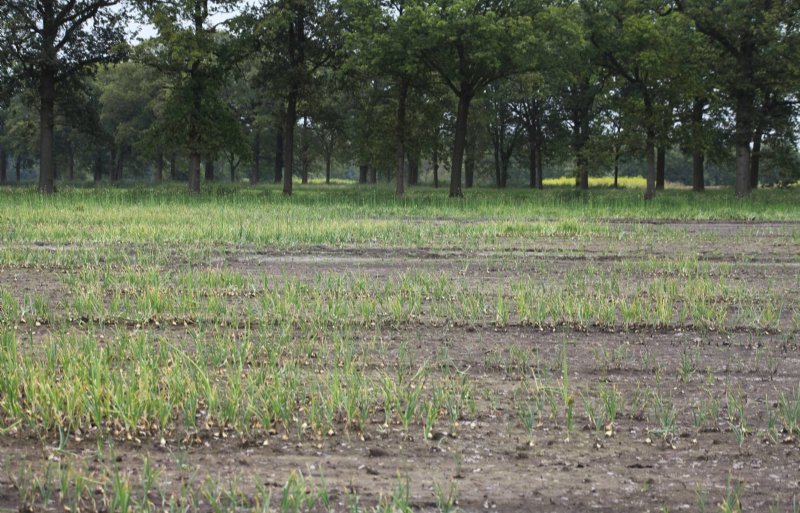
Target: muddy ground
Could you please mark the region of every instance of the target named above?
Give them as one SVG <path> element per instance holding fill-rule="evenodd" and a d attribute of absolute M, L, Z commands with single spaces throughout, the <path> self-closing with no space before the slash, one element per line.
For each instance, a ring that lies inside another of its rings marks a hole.
<path fill-rule="evenodd" d="M 395 365 L 401 346 L 416 363 L 440 359 L 445 347 L 449 367 L 468 373 L 477 395 L 476 415 L 463 417 L 456 426 L 442 425 L 432 440 L 423 440 L 421 427 L 406 437 L 397 426 L 387 426 L 378 411 L 362 433 L 343 431 L 319 438 L 274 432 L 266 441 L 206 436 L 201 443 L 188 445 L 178 437 L 102 440 L 90 433 L 78 442 L 73 438 L 58 452 L 58 433 L 36 435 L 5 425 L 0 440 L 0 511 L 19 511 L 28 507 L 21 495 L 22 482 L 54 460 L 67 460 L 91 473 L 101 473 L 113 464 L 135 479 L 147 457 L 157 468 L 162 489 L 170 492 L 184 483 L 199 487 L 210 478 L 217 483 L 235 482 L 246 494 L 263 485 L 278 495 L 293 471 L 330 491 L 332 511 L 344 511 L 355 494 L 365 509 L 374 506 L 400 483 L 407 482 L 413 510 L 437 511 L 434 484 L 455 487 L 458 507 L 465 511 L 611 511 L 618 512 L 719 510 L 724 498 L 739 495 L 743 511 L 793 511 L 793 501 L 800 501 L 800 437 L 777 426 L 770 432 L 770 415 L 777 416 L 779 394 L 800 393 L 800 353 L 797 334 L 790 328 L 774 332 L 743 330 L 720 333 L 679 328 L 633 332 L 555 327 L 433 324 L 423 318 L 404 326 L 381 329 L 379 336 L 387 352 L 375 356 L 374 367 Z M 309 278 L 317 274 L 354 272 L 380 280 L 414 271 L 440 272 L 479 284 L 510 282 L 532 276 L 545 280 L 584 265 L 613 268 L 624 260 L 693 258 L 723 267 L 756 288 L 774 287 L 789 298 L 800 296 L 798 225 L 741 223 L 661 223 L 650 228 L 684 233 L 669 245 L 638 246 L 635 240 L 579 240 L 551 237 L 520 247 L 484 250 L 405 248 L 298 248 L 287 250 L 233 246 L 224 248 L 207 265 L 245 272 Z M 559 376 L 562 351 L 566 352 L 575 405 L 575 424 L 569 433 L 561 416 L 541 420 L 531 436 L 522 426 L 512 400 L 521 380 L 521 353 Z M 0 283 L 18 295 L 40 291 L 55 308 L 67 290 L 59 280 L 65 269 L 9 266 L 0 270 Z M 591 426 L 580 398 L 601 386 L 617 388 L 626 401 L 613 428 Z M 654 391 L 672 402 L 677 414 L 675 432 L 665 436 L 644 396 Z M 728 415 L 726 399 L 731 393 L 742 397 L 749 429 L 741 442 Z M 692 408 L 709 396 L 720 401 L 719 417 L 698 427 L 693 421 Z M 161 336 L 185 340 L 192 327 L 164 329 Z M 684 355 L 691 354 L 695 365 L 689 376 L 680 374 Z M 365 344 L 377 336 L 373 332 L 355 332 L 353 344 Z M 26 327 L 39 338 L 56 331 L 56 327 Z M 56 501 L 40 509 L 62 510 Z"/>

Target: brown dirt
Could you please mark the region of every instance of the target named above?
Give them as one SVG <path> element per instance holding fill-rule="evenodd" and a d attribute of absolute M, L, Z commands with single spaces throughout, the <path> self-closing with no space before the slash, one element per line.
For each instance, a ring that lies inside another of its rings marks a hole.
<path fill-rule="evenodd" d="M 764 398 L 800 383 L 800 356 L 796 346 L 783 346 L 771 336 L 742 339 L 738 336 L 712 335 L 697 337 L 690 333 L 625 334 L 540 332 L 534 329 L 434 329 L 425 327 L 399 332 L 390 338 L 388 360 L 403 340 L 413 351 L 416 362 L 429 358 L 443 344 L 450 348 L 455 367 L 469 368 L 476 389 L 498 395 L 496 409 L 482 401 L 479 417 L 462 422 L 455 438 L 445 437 L 438 441 L 406 440 L 397 429 L 385 430 L 377 417 L 364 433 L 341 434 L 319 440 L 284 439 L 280 434 L 270 437 L 268 446 L 242 442 L 233 435 L 226 441 L 208 437 L 206 446 L 181 447 L 180 441 L 172 438 L 162 450 L 157 441 L 114 442 L 114 452 L 124 468 L 135 477 L 146 454 L 160 471 L 163 483 L 179 482 L 182 476 L 200 484 L 209 476 L 222 484 L 236 476 L 246 489 L 252 489 L 253 480 L 280 488 L 293 470 L 325 482 L 336 500 L 344 500 L 345 490 L 356 491 L 365 503 L 375 503 L 381 494 L 389 493 L 400 475 L 408 477 L 414 505 L 424 508 L 434 504 L 432 484 L 455 481 L 463 510 L 480 511 L 487 506 L 498 511 L 572 511 L 588 509 L 603 511 L 645 511 L 668 505 L 672 511 L 695 506 L 697 488 L 709 492 L 709 500 L 721 500 L 728 479 L 743 481 L 746 508 L 762 512 L 775 499 L 785 505 L 799 490 L 800 447 L 796 441 L 774 443 L 754 434 L 740 447 L 724 422 L 698 433 L 691 427 L 689 405 L 706 392 L 708 376 L 713 376 L 715 392 L 739 388 L 747 399 L 746 414 L 753 426 L 766 426 Z M 654 419 L 620 418 L 612 438 L 589 429 L 581 413 L 569 441 L 562 425 L 547 421 L 536 431 L 532 447 L 509 404 L 518 379 L 501 361 L 511 347 L 537 354 L 541 362 L 557 362 L 562 347 L 567 347 L 571 381 L 579 391 L 601 384 L 614 385 L 630 399 L 636 386 L 653 387 L 671 398 L 679 409 L 679 430 L 676 438 L 667 442 L 649 431 L 658 426 Z M 58 440 L 43 441 L 5 436 L 0 439 L 4 464 L 18 470 L 23 463 L 42 464 Z M 675 373 L 682 348 L 700 348 L 702 373 L 681 384 Z M 781 359 L 776 375 L 754 366 L 753 352 L 774 345 Z M 68 451 L 76 460 L 98 465 L 96 441 L 69 444 Z M 597 363 L 597 349 L 626 348 L 625 358 L 605 368 Z M 13 507 L 17 502 L 8 475 L 0 483 L 0 507 Z M 652 370 L 642 365 L 645 352 L 664 370 L 659 383 Z M 486 357 L 491 352 L 502 356 L 496 359 Z"/>
<path fill-rule="evenodd" d="M 345 494 L 356 492 L 364 504 L 374 505 L 382 495 L 390 494 L 399 477 L 408 478 L 411 501 L 416 510 L 435 511 L 434 483 L 455 483 L 462 511 L 602 511 L 625 512 L 698 510 L 698 490 L 708 494 L 707 511 L 718 510 L 729 483 L 741 483 L 743 509 L 764 512 L 775 502 L 783 512 L 800 493 L 800 440 L 779 432 L 775 440 L 766 436 L 767 412 L 775 412 L 778 393 L 794 391 L 800 383 L 800 353 L 795 333 L 706 333 L 676 330 L 636 333 L 580 332 L 558 329 L 435 326 L 423 322 L 381 332 L 388 350 L 369 364 L 394 366 L 401 346 L 411 351 L 413 362 L 437 361 L 446 347 L 450 365 L 468 372 L 478 397 L 477 417 L 462 419 L 454 435 L 431 441 L 421 439 L 421 428 L 412 430 L 412 439 L 405 438 L 397 427 L 385 427 L 378 413 L 362 434 L 342 432 L 319 440 L 274 434 L 266 444 L 207 436 L 203 445 L 184 447 L 178 437 L 167 439 L 163 448 L 157 440 L 107 441 L 101 456 L 97 439 L 71 443 L 60 457 L 100 472 L 112 444 L 117 464 L 134 477 L 140 473 L 146 455 L 160 471 L 159 480 L 166 490 L 176 490 L 182 481 L 200 487 L 208 475 L 221 483 L 237 480 L 245 491 L 253 492 L 255 482 L 272 488 L 276 497 L 291 472 L 298 470 L 330 489 L 336 512 L 344 510 Z M 321 274 L 347 272 L 366 274 L 380 280 L 414 271 L 443 272 L 477 283 L 501 283 L 530 276 L 563 275 L 588 261 L 602 270 L 632 258 L 692 256 L 715 265 L 730 264 L 724 271 L 760 289 L 777 282 L 785 285 L 784 294 L 797 294 L 799 261 L 794 224 L 692 223 L 658 223 L 652 229 L 685 230 L 673 245 L 632 246 L 629 241 L 553 239 L 532 242 L 531 247 L 489 251 L 448 251 L 425 249 L 306 248 L 280 252 L 249 247 L 229 247 L 208 264 L 244 272 L 305 277 Z M 575 430 L 567 434 L 562 416 L 544 420 L 534 433 L 532 445 L 513 409 L 513 394 L 520 385 L 520 366 L 514 355 L 525 354 L 544 371 L 559 377 L 562 349 L 567 352 L 576 415 Z M 0 511 L 18 510 L 22 504 L 13 483 L 24 467 L 42 468 L 53 454 L 58 435 L 44 441 L 20 434 L 0 434 Z M 38 292 L 56 309 L 66 294 L 57 270 L 41 269 L 0 269 L 0 284 L 16 295 Z M 580 395 L 601 386 L 616 386 L 628 400 L 611 437 L 589 427 Z M 661 438 L 652 407 L 638 412 L 633 403 L 637 390 L 653 389 L 676 405 L 678 427 L 674 437 Z M 726 419 L 725 393 L 741 391 L 752 432 L 740 447 Z M 698 431 L 692 425 L 691 405 L 710 394 L 720 399 L 720 419 Z M 697 371 L 685 382 L 678 378 L 684 353 L 698 357 Z M 168 328 L 162 336 L 186 341 L 191 327 Z M 354 343 L 363 344 L 374 333 L 359 333 Z M 36 330 L 39 339 L 52 331 L 45 326 Z"/>

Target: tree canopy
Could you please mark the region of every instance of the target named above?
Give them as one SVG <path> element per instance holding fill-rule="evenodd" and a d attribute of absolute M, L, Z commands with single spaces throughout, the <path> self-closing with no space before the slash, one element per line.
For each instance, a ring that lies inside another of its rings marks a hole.
<path fill-rule="evenodd" d="M 168 165 L 170 179 L 187 179 L 189 192 L 200 191 L 204 164 L 206 180 L 219 180 L 213 166 L 227 166 L 233 182 L 242 163 L 250 164 L 249 182 L 259 183 L 267 158 L 275 162 L 272 180 L 282 182 L 284 194 L 291 194 L 295 177 L 305 184 L 312 176 L 353 179 L 363 183 L 393 179 L 398 196 L 415 184 L 448 182 L 449 196 L 458 197 L 475 184 L 543 186 L 543 176 L 574 175 L 577 188 L 587 188 L 590 175 L 635 174 L 647 177 L 647 200 L 667 181 L 690 183 L 697 192 L 707 184 L 731 184 L 737 197 L 764 183 L 784 183 L 798 178 L 797 124 L 800 101 L 800 5 L 794 0 L 369 0 L 274 0 L 256 5 L 239 0 L 7 0 L 0 5 L 0 181 L 8 181 L 10 164 L 27 174 L 37 162 L 40 192 L 53 193 L 56 179 L 162 180 Z M 134 41 L 127 24 L 133 15 L 147 21 L 153 36 Z"/>

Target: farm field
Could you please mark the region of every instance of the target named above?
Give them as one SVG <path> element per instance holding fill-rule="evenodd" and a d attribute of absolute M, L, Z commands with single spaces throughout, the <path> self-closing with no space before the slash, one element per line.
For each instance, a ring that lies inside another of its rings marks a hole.
<path fill-rule="evenodd" d="M 397 200 L 388 190 L 344 186 L 299 188 L 290 199 L 271 188 L 212 187 L 194 198 L 168 185 L 158 189 L 64 189 L 51 198 L 20 189 L 0 189 L 0 511 L 380 511 L 654 511 L 800 511 L 800 190 L 759 190 L 740 202 L 728 190 L 666 191 L 646 205 L 639 190 L 473 190 L 462 200 L 447 200 L 444 192 L 422 187 Z"/>

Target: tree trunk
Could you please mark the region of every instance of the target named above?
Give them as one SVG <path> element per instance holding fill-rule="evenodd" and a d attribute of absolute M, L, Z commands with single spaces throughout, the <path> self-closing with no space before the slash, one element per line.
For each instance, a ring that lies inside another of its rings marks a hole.
<path fill-rule="evenodd" d="M 654 199 L 656 194 L 656 176 L 657 172 L 655 158 L 655 142 L 654 113 L 652 100 L 645 90 L 644 98 L 645 114 L 645 118 L 647 126 L 646 131 L 646 143 L 645 147 L 646 159 L 646 190 L 644 198 L 647 201 Z"/>
<path fill-rule="evenodd" d="M 395 194 L 401 197 L 404 193 L 404 172 L 406 117 L 406 104 L 409 86 L 407 81 L 403 78 L 398 85 L 398 107 L 396 116 L 396 155 Z"/>
<path fill-rule="evenodd" d="M 656 161 L 656 190 L 664 190 L 665 184 L 665 148 L 660 146 L 657 148 Z"/>
<path fill-rule="evenodd" d="M 693 191 L 698 192 L 704 192 L 704 154 L 702 150 L 697 149 L 693 151 L 692 159 L 693 163 Z"/>
<path fill-rule="evenodd" d="M 543 187 L 543 162 L 542 147 L 540 143 L 536 149 L 536 188 L 541 190 Z"/>
<path fill-rule="evenodd" d="M 299 157 L 301 184 L 309 184 L 309 171 L 311 162 L 309 137 L 308 116 L 303 116 L 303 131 L 301 132 L 300 143 Z"/>
<path fill-rule="evenodd" d="M 95 160 L 93 168 L 93 178 L 95 183 L 99 183 L 102 179 L 103 163 L 103 152 L 97 151 L 95 156 Z"/>
<path fill-rule="evenodd" d="M 119 169 L 118 167 L 119 153 L 118 149 L 112 149 L 111 158 L 111 168 L 109 171 L 109 181 L 113 183 L 117 182 L 118 178 L 117 174 Z"/>
<path fill-rule="evenodd" d="M 576 187 L 585 190 L 589 188 L 588 169 L 588 164 L 584 152 L 589 136 L 589 123 L 590 113 L 587 105 L 583 105 L 572 112 L 573 133 L 573 140 L 572 145 L 575 156 L 576 168 Z"/>
<path fill-rule="evenodd" d="M 373 166 L 371 166 L 369 170 L 369 180 L 370 184 L 377 184 L 377 169 Z"/>
<path fill-rule="evenodd" d="M 438 188 L 439 186 L 438 170 L 439 166 L 438 151 L 438 145 L 434 147 L 432 157 L 432 166 L 433 182 L 434 188 Z"/>
<path fill-rule="evenodd" d="M 495 133 L 492 138 L 493 148 L 493 158 L 495 170 L 495 179 L 497 188 L 504 188 L 505 186 L 502 175 L 501 162 L 501 144 L 500 140 L 499 135 Z"/>
<path fill-rule="evenodd" d="M 537 188 L 537 145 L 535 136 L 530 129 L 528 133 L 529 161 L 529 188 Z"/>
<path fill-rule="evenodd" d="M 192 152 L 189 157 L 189 171 L 188 188 L 190 193 L 200 193 L 200 178 L 201 156 L 198 152 Z"/>
<path fill-rule="evenodd" d="M 503 150 L 502 145 L 501 146 L 500 161 L 501 159 L 501 174 L 502 186 L 504 189 L 507 185 L 509 174 L 508 170 L 509 168 L 515 142 L 512 140 L 507 149 Z"/>
<path fill-rule="evenodd" d="M 619 148 L 615 147 L 614 154 L 614 177 L 613 186 L 616 190 L 618 187 L 619 165 L 620 156 L 620 152 Z"/>
<path fill-rule="evenodd" d="M 189 159 L 188 182 L 188 190 L 190 194 L 200 194 L 200 177 L 202 142 L 201 126 L 198 119 L 202 109 L 202 85 L 200 75 L 201 61 L 196 57 L 192 62 L 189 77 L 192 109 L 189 115 L 188 125 Z M 205 19 L 208 15 L 207 0 L 199 0 L 199 2 L 192 2 L 194 9 L 194 33 L 197 37 L 204 31 L 203 26 Z"/>
<path fill-rule="evenodd" d="M 15 160 L 15 165 L 16 181 L 18 184 L 21 180 L 21 170 L 22 158 L 18 156 Z"/>
<path fill-rule="evenodd" d="M 753 190 L 758 188 L 760 167 L 760 162 L 763 134 L 763 132 L 760 127 L 755 130 L 752 149 L 750 168 L 750 186 Z"/>
<path fill-rule="evenodd" d="M 6 183 L 7 179 L 7 159 L 8 157 L 5 148 L 0 145 L 0 183 Z"/>
<path fill-rule="evenodd" d="M 113 183 L 117 181 L 118 161 L 119 157 L 119 150 L 116 145 L 112 144 L 110 151 L 111 166 L 109 172 L 109 181 Z"/>
<path fill-rule="evenodd" d="M 119 151 L 118 151 L 115 169 L 115 181 L 121 180 L 123 174 L 124 164 L 124 147 L 120 147 Z"/>
<path fill-rule="evenodd" d="M 110 164 L 108 173 L 108 177 L 110 182 L 114 182 L 116 179 L 115 175 L 116 171 L 117 153 L 117 149 L 116 145 L 112 144 L 109 151 L 110 159 Z"/>
<path fill-rule="evenodd" d="M 260 181 L 260 173 L 261 151 L 261 134 L 257 130 L 254 136 L 252 152 L 253 152 L 253 162 L 250 177 L 250 185 L 257 185 Z M 234 178 L 232 174 L 232 183 Z"/>
<path fill-rule="evenodd" d="M 40 150 L 41 154 L 40 159 L 39 192 L 45 194 L 52 194 L 54 190 L 55 165 L 54 146 L 54 134 L 55 116 L 54 112 L 55 96 L 55 70 L 46 65 L 40 75 Z"/>
<path fill-rule="evenodd" d="M 408 155 L 409 167 L 409 173 L 408 182 L 409 186 L 417 186 L 419 183 L 419 157 L 415 155 Z"/>
<path fill-rule="evenodd" d="M 164 160 L 164 156 L 163 152 L 159 152 L 156 159 L 156 164 L 154 178 L 155 183 L 160 184 L 163 180 Z"/>
<path fill-rule="evenodd" d="M 300 93 L 301 70 L 305 70 L 305 55 L 304 51 L 305 35 L 305 10 L 306 4 L 302 2 L 296 2 L 291 5 L 291 20 L 289 20 L 286 42 L 288 46 L 290 82 L 287 99 L 283 131 L 283 194 L 288 196 L 292 195 L 294 167 L 294 139 L 297 120 L 297 105 Z M 301 173 L 305 173 L 305 165 L 301 161 Z"/>
<path fill-rule="evenodd" d="M 292 85 L 287 98 L 287 109 L 285 115 L 285 123 L 283 133 L 284 144 L 283 153 L 284 166 L 283 179 L 283 194 L 288 195 L 292 194 L 294 158 L 293 152 L 294 148 L 294 131 L 297 119 L 297 111 L 298 89 L 297 85 Z"/>
<path fill-rule="evenodd" d="M 331 174 L 331 164 L 332 156 L 330 153 L 326 153 L 325 158 L 325 170 L 326 184 L 330 184 Z"/>
<path fill-rule="evenodd" d="M 175 181 L 177 177 L 177 162 L 176 164 L 177 158 L 176 153 L 172 152 L 170 156 L 170 180 Z"/>
<path fill-rule="evenodd" d="M 309 184 L 309 161 L 307 157 L 303 156 L 300 161 L 300 166 L 301 184 Z"/>
<path fill-rule="evenodd" d="M 473 94 L 470 88 L 466 84 L 462 82 L 460 91 L 456 121 L 455 132 L 455 137 L 451 165 L 449 197 L 463 197 L 461 186 L 461 174 L 466 140 L 469 109 Z"/>
<path fill-rule="evenodd" d="M 208 158 L 205 163 L 205 180 L 210 182 L 215 180 L 215 174 L 214 161 Z"/>
<path fill-rule="evenodd" d="M 284 157 L 284 144 L 283 127 L 280 127 L 276 135 L 276 139 L 274 169 L 274 183 L 281 183 L 283 179 Z"/>
<path fill-rule="evenodd" d="M 69 181 L 74 181 L 75 161 L 75 154 L 74 150 L 71 146 L 68 150 L 68 177 Z"/>
<path fill-rule="evenodd" d="M 648 129 L 645 151 L 646 155 L 646 190 L 644 199 L 649 201 L 655 198 L 656 190 L 656 174 L 655 151 L 655 135 L 652 129 Z"/>
<path fill-rule="evenodd" d="M 368 179 L 369 166 L 370 165 L 361 163 L 359 167 L 359 184 L 366 184 Z"/>
<path fill-rule="evenodd" d="M 734 135 L 734 142 L 736 150 L 736 170 L 735 193 L 737 197 L 744 197 L 749 195 L 751 191 L 750 146 L 753 134 L 754 102 L 753 94 L 748 91 L 744 92 L 740 92 L 737 96 L 736 111 L 736 119 Z"/>
<path fill-rule="evenodd" d="M 586 125 L 580 111 L 574 113 L 573 127 L 574 132 L 573 136 L 574 140 L 573 144 L 576 162 L 576 187 L 585 190 L 589 189 L 588 167 L 584 153 L 584 149 L 586 145 L 588 134 Z"/>
<path fill-rule="evenodd" d="M 464 153 L 464 166 L 465 170 L 464 183 L 465 188 L 472 188 L 474 185 L 474 180 L 476 164 L 475 146 L 474 141 L 470 141 L 469 138 L 465 141 L 466 147 Z"/>
<path fill-rule="evenodd" d="M 584 190 L 588 190 L 589 186 L 589 175 L 588 164 L 585 157 L 581 154 L 576 158 L 577 178 L 576 183 L 577 187 Z"/>
<path fill-rule="evenodd" d="M 701 98 L 695 98 L 692 111 L 692 127 L 694 142 L 694 147 L 692 152 L 693 170 L 693 191 L 698 192 L 704 191 L 704 151 L 702 147 L 698 145 L 702 135 L 703 112 L 706 104 L 706 100 Z"/>

